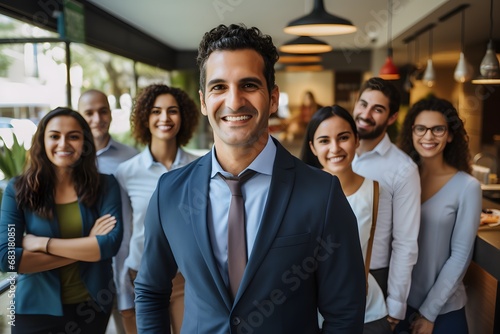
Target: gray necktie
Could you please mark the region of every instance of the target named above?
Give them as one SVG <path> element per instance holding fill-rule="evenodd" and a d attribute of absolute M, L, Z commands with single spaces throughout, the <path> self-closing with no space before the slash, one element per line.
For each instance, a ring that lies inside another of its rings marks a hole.
<path fill-rule="evenodd" d="M 247 170 L 240 178 L 227 178 L 221 175 L 230 189 L 232 196 L 229 210 L 228 221 L 228 266 L 229 284 L 233 300 L 236 295 L 247 263 L 247 256 L 245 220 L 245 213 L 244 202 L 241 191 L 241 185 L 257 173 L 252 170 Z"/>

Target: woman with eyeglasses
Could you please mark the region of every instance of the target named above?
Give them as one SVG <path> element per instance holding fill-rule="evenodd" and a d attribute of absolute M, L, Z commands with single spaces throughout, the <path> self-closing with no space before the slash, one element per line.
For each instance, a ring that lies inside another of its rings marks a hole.
<path fill-rule="evenodd" d="M 471 168 L 468 138 L 462 121 L 451 103 L 443 99 L 432 97 L 420 101 L 411 107 L 405 119 L 400 137 L 400 147 L 418 164 L 421 182 L 421 224 L 418 242 L 419 248 L 419 258 L 413 270 L 406 319 L 396 327 L 396 333 L 468 333 L 465 311 L 466 292 L 462 281 L 472 257 L 475 238 L 480 221 L 481 205 L 481 192 L 480 183 L 470 175 Z"/>

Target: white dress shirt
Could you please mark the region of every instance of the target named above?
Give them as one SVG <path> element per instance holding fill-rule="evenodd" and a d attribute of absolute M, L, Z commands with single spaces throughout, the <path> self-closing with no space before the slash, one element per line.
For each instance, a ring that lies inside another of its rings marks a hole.
<path fill-rule="evenodd" d="M 412 269 L 416 262 L 418 253 L 418 237 L 420 221 L 420 180 L 417 166 L 410 157 L 394 145 L 386 134 L 380 143 L 371 151 L 365 153 L 360 156 L 356 155 L 352 163 L 354 172 L 380 182 L 379 214 L 372 252 L 371 269 L 389 268 L 387 305 L 389 316 L 404 320 L 408 295 L 410 290 Z"/>
<path fill-rule="evenodd" d="M 270 136 L 267 143 L 263 150 L 240 175 L 248 169 L 254 170 L 258 173 L 243 184 L 241 189 L 244 200 L 246 222 L 245 220 L 247 246 L 247 254 L 250 259 L 253 247 L 262 219 L 263 214 L 269 191 L 276 152 L 276 146 Z M 212 165 L 211 178 L 209 186 L 209 195 L 210 199 L 208 208 L 207 223 L 212 247 L 218 266 L 220 272 L 227 287 L 228 285 L 227 254 L 227 227 L 230 201 L 232 196 L 228 186 L 218 173 L 228 176 L 233 176 L 222 169 L 215 156 L 215 147 L 211 151 L 212 157 Z"/>
<path fill-rule="evenodd" d="M 144 220 L 151 196 L 156 188 L 158 180 L 162 174 L 169 171 L 164 165 L 154 160 L 148 146 L 141 153 L 129 160 L 119 165 L 115 176 L 121 186 L 122 198 L 122 205 L 124 228 L 124 235 L 122 245 L 119 252 L 123 266 L 117 266 L 117 274 L 119 282 L 118 286 L 118 310 L 134 308 L 134 292 L 133 287 L 128 276 L 128 269 L 139 270 L 144 247 Z M 198 158 L 198 157 L 188 153 L 178 147 L 176 158 L 171 166 L 171 170 L 181 167 L 189 163 Z"/>

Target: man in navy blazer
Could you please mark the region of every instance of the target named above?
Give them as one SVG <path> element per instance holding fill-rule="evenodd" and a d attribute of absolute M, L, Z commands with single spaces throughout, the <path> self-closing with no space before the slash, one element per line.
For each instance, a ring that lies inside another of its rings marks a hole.
<path fill-rule="evenodd" d="M 208 119 L 214 132 L 214 146 L 211 152 L 183 168 L 164 174 L 160 179 L 156 190 L 151 199 L 145 220 L 145 243 L 142 263 L 135 283 L 137 324 L 140 333 L 170 333 L 168 311 L 172 279 L 179 269 L 185 278 L 185 309 L 182 333 L 330 333 L 362 333 L 365 307 L 365 274 L 355 217 L 343 193 L 337 178 L 320 170 L 309 167 L 294 157 L 269 135 L 268 118 L 278 108 L 279 88 L 275 85 L 274 65 L 279 57 L 270 36 L 264 35 L 256 28 L 247 28 L 242 25 L 220 25 L 205 34 L 199 48 L 198 61 L 200 68 L 200 97 L 202 112 Z M 246 244 L 248 259 L 239 288 L 234 296 L 230 292 L 227 266 L 227 222 L 231 193 L 221 175 L 226 177 L 242 175 L 248 169 L 258 172 L 242 186 L 245 209 Z M 318 310 L 326 320 L 319 327 Z"/>

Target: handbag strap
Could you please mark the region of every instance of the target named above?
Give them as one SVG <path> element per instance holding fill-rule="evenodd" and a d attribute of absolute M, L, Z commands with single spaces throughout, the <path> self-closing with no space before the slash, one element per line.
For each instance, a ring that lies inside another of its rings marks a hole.
<path fill-rule="evenodd" d="M 372 222 L 370 232 L 370 236 L 368 242 L 366 255 L 365 262 L 365 273 L 367 288 L 367 294 L 368 292 L 368 276 L 370 268 L 370 263 L 373 243 L 375 230 L 377 221 L 377 217 L 379 200 L 379 185 L 377 181 L 373 181 L 374 190 L 373 195 L 373 203 Z"/>

